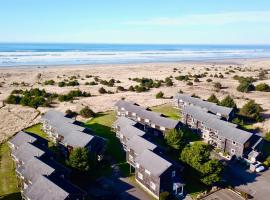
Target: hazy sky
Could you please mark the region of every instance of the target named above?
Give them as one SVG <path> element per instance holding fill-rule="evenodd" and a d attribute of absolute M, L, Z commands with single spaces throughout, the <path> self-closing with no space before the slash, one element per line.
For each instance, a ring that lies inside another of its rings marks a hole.
<path fill-rule="evenodd" d="M 0 9 L 0 41 L 5 42 L 68 42 L 103 43 L 168 43 L 191 44 L 270 44 L 270 0 L 155 0 L 64 0 L 1 0 Z"/>

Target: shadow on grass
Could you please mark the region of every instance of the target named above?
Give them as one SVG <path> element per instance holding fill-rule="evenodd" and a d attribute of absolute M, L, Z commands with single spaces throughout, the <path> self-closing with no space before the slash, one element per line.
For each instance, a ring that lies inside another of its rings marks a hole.
<path fill-rule="evenodd" d="M 92 123 L 88 124 L 85 124 L 86 127 L 92 129 L 96 135 L 104 138 L 107 139 L 107 148 L 105 154 L 105 156 L 110 156 L 118 163 L 124 162 L 125 160 L 125 155 L 122 149 L 121 144 L 117 137 L 116 137 L 114 132 L 111 131 L 111 127 L 106 126 L 98 123 Z"/>
<path fill-rule="evenodd" d="M 19 192 L 15 193 L 12 193 L 7 195 L 1 196 L 0 195 L 0 200 L 21 200 L 22 198 L 21 197 L 21 193 Z"/>

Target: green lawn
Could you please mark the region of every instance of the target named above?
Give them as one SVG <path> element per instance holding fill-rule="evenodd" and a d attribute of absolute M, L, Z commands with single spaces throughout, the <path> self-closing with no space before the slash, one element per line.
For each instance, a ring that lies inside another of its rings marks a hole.
<path fill-rule="evenodd" d="M 151 108 L 152 111 L 161 113 L 161 114 L 165 115 L 170 118 L 178 120 L 180 119 L 180 113 L 179 109 L 178 109 L 174 107 L 170 104 L 165 104 L 161 105 L 152 107 Z"/>
<path fill-rule="evenodd" d="M 7 143 L 2 143 L 4 144 L 0 144 L 0 199 L 11 200 L 16 200 L 21 199 L 20 192 L 19 188 L 17 187 L 18 185 L 18 181 L 15 174 L 15 164 L 12 159 L 10 155 L 10 151 L 9 147 Z"/>

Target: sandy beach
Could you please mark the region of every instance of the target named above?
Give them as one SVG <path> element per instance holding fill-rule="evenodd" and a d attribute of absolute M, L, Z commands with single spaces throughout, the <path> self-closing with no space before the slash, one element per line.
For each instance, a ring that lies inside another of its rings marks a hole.
<path fill-rule="evenodd" d="M 10 94 L 13 89 L 21 89 L 40 88 L 50 92 L 60 94 L 66 94 L 71 90 L 78 89 L 91 93 L 92 97 L 84 97 L 77 99 L 72 102 L 54 102 L 53 108 L 64 112 L 68 109 L 78 112 L 83 106 L 88 106 L 96 112 L 100 112 L 113 109 L 113 106 L 118 99 L 125 98 L 130 101 L 134 101 L 146 107 L 173 102 L 169 97 L 173 96 L 180 90 L 188 94 L 194 93 L 204 99 L 209 97 L 213 92 L 220 99 L 229 94 L 234 97 L 238 107 L 241 107 L 249 99 L 253 99 L 263 107 L 265 116 L 270 116 L 270 92 L 260 92 L 256 91 L 249 93 L 241 93 L 236 90 L 239 81 L 232 79 L 233 75 L 257 77 L 260 68 L 270 70 L 270 59 L 237 59 L 233 60 L 168 63 L 121 64 L 107 65 L 94 65 L 35 67 L 0 68 L 0 80 L 1 84 L 0 91 L 0 142 L 8 138 L 18 131 L 37 122 L 39 118 L 39 114 L 44 112 L 50 108 L 40 107 L 36 110 L 32 108 L 13 105 L 6 105 L 2 103 Z M 164 86 L 152 89 L 150 91 L 139 93 L 127 91 L 121 92 L 116 92 L 117 86 L 122 86 L 127 89 L 131 85 L 135 86 L 137 83 L 128 78 L 141 78 L 164 79 L 169 76 L 173 76 L 173 87 L 168 87 Z M 183 81 L 177 81 L 174 77 L 181 75 L 196 74 L 201 74 L 207 71 L 208 73 L 207 77 L 200 78 L 200 82 L 193 82 L 193 86 L 189 86 Z M 57 82 L 67 79 L 72 76 L 76 76 L 80 85 L 73 87 L 59 87 L 57 84 L 53 85 L 43 85 L 42 83 L 47 80 L 53 80 Z M 95 76 L 106 81 L 114 78 L 122 83 L 116 83 L 114 87 L 108 87 L 100 84 L 92 86 L 84 84 L 93 80 Z M 270 120 L 269 117 L 263 122 L 255 125 L 261 128 L 265 132 L 270 130 Z M 220 82 L 224 88 L 218 92 L 214 92 L 213 85 L 216 82 Z M 98 89 L 101 87 L 116 93 L 113 94 L 99 94 Z M 156 99 L 154 95 L 161 90 L 167 98 L 161 99 Z M 220 73 L 224 75 L 223 79 L 209 76 Z M 255 82 L 255 85 L 261 82 L 270 83 L 270 78 L 268 74 L 268 79 Z M 231 69 L 236 73 L 224 74 Z M 87 79 L 86 75 L 92 75 L 93 77 Z M 210 77 L 213 82 L 206 82 Z M 241 72 L 236 68 L 242 68 Z"/>

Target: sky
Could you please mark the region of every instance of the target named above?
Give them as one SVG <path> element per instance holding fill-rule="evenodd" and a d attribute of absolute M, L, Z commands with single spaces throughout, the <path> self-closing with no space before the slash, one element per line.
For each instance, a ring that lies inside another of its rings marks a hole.
<path fill-rule="evenodd" d="M 140 43 L 163 44 L 270 44 L 270 0 L 157 0 L 45 0 L 1 0 L 0 9 L 0 42 L 48 42 L 71 43 Z"/>

